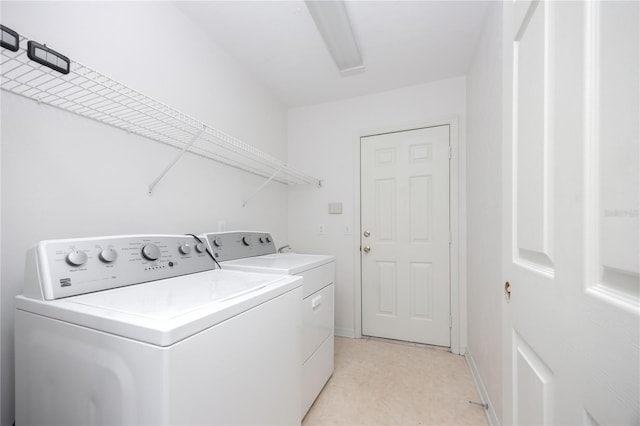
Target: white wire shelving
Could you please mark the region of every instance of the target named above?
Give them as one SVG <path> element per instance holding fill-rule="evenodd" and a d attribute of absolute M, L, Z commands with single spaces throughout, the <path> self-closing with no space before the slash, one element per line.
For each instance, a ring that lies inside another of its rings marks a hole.
<path fill-rule="evenodd" d="M 26 53 L 27 38 L 20 36 L 20 48 L 16 53 L 1 47 L 1 74 L 0 89 L 89 118 L 180 149 L 178 156 L 149 187 L 149 193 L 186 151 L 190 152 L 268 179 L 258 189 L 258 191 L 271 180 L 286 184 L 308 184 L 321 186 L 322 181 L 290 167 L 285 163 L 228 134 L 124 85 L 78 62 L 71 61 L 70 73 L 65 75 L 30 60 Z"/>

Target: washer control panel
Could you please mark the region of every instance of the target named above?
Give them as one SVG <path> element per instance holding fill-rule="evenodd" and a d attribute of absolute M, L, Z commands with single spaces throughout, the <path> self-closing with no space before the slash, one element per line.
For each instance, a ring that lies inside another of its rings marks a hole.
<path fill-rule="evenodd" d="M 270 233 L 253 231 L 228 231 L 203 234 L 201 238 L 207 241 L 210 251 L 215 256 L 218 261 L 225 261 L 277 253 L 276 248 Z"/>
<path fill-rule="evenodd" d="M 42 241 L 27 252 L 27 261 L 25 273 L 24 296 L 45 300 L 50 300 L 129 285 L 169 278 L 214 269 L 215 264 L 205 249 L 204 243 L 200 242 L 191 236 L 181 235 L 136 235 L 122 236 Z"/>

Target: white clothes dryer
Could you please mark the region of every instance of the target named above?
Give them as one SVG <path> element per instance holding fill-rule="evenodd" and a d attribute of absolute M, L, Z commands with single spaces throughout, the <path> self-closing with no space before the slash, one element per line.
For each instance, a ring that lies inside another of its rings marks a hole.
<path fill-rule="evenodd" d="M 256 272 L 294 275 L 303 277 L 302 360 L 302 391 L 300 420 L 304 417 L 334 371 L 334 303 L 335 281 L 335 257 L 330 255 L 288 253 L 279 253 L 270 234 L 266 232 L 244 231 L 204 233 L 200 238 L 205 239 L 212 253 L 225 270 L 236 270 Z"/>
<path fill-rule="evenodd" d="M 16 425 L 160 425 L 299 424 L 301 366 L 300 362 L 302 278 L 216 269 L 204 246 L 191 237 L 171 235 L 137 235 L 130 236 L 44 241 L 28 252 L 23 295 L 17 296 L 15 324 L 16 354 Z"/>

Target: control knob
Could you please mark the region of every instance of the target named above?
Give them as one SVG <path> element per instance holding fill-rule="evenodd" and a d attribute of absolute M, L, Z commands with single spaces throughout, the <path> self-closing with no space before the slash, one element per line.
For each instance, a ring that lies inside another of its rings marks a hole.
<path fill-rule="evenodd" d="M 118 255 L 117 251 L 111 248 L 107 248 L 107 249 L 102 250 L 99 255 L 99 258 L 102 262 L 107 263 L 111 263 L 115 261 L 117 259 Z"/>
<path fill-rule="evenodd" d="M 266 236 L 266 241 L 267 243 L 271 243 L 272 241 L 271 237 L 270 236 Z"/>
<path fill-rule="evenodd" d="M 222 245 L 222 241 L 220 240 L 216 237 L 214 237 L 212 241 L 213 245 L 216 247 L 220 247 Z"/>
<path fill-rule="evenodd" d="M 242 237 L 242 243 L 246 246 L 250 246 L 251 244 L 250 238 L 249 236 L 246 236 Z"/>
<path fill-rule="evenodd" d="M 84 252 L 77 250 L 72 250 L 67 254 L 66 259 L 65 259 L 68 264 L 72 266 L 80 266 L 84 264 L 87 260 L 87 256 Z"/>
<path fill-rule="evenodd" d="M 195 245 L 195 248 L 196 252 L 200 253 L 204 253 L 206 250 L 206 246 L 202 243 L 200 242 Z"/>
<path fill-rule="evenodd" d="M 187 243 L 186 243 L 179 246 L 179 252 L 184 255 L 191 253 L 191 246 Z"/>
<path fill-rule="evenodd" d="M 142 256 L 146 259 L 152 261 L 153 261 L 157 260 L 160 256 L 160 250 L 157 245 L 152 244 L 148 244 L 142 247 Z"/>

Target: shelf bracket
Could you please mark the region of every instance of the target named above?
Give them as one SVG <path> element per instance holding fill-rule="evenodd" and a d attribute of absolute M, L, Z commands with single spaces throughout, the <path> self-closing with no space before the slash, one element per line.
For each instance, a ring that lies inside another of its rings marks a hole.
<path fill-rule="evenodd" d="M 245 208 L 249 201 L 253 198 L 268 184 L 281 172 L 284 167 L 285 166 L 281 166 L 277 171 L 273 173 L 270 177 L 257 188 L 250 196 L 243 200 L 243 208 L 244 206 Z"/>
<path fill-rule="evenodd" d="M 204 128 L 198 131 L 192 138 L 191 140 L 172 161 L 161 173 L 149 186 L 149 195 L 151 195 L 155 187 L 160 181 L 169 171 L 182 157 L 193 145 L 199 138 L 204 131 L 206 129 Z"/>

